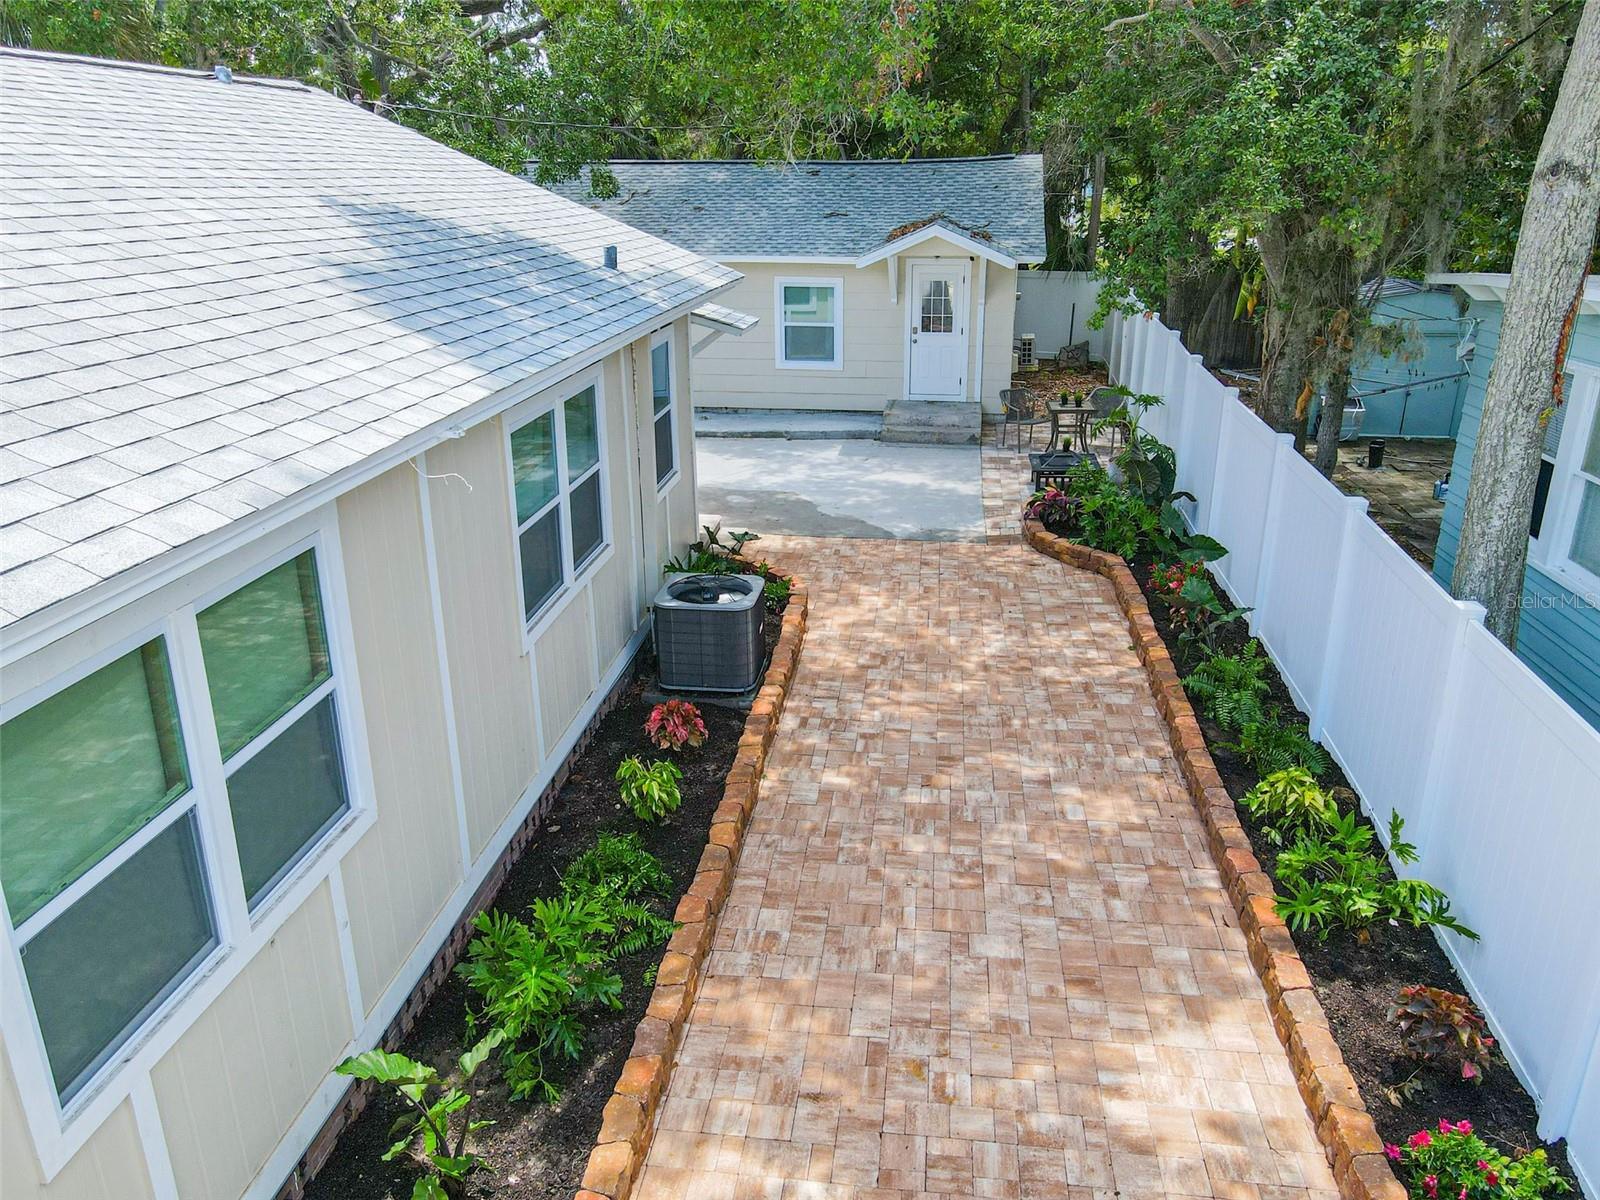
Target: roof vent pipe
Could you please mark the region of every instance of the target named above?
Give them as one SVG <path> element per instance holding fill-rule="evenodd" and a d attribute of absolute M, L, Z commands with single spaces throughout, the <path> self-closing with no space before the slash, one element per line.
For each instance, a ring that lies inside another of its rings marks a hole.
<path fill-rule="evenodd" d="M 231 83 L 233 79 L 231 71 L 226 65 L 216 64 L 213 68 L 213 76 L 216 81 L 224 83 Z"/>
<path fill-rule="evenodd" d="M 617 269 L 618 265 L 618 247 L 615 245 L 607 245 L 604 249 L 604 264 L 607 269 Z"/>

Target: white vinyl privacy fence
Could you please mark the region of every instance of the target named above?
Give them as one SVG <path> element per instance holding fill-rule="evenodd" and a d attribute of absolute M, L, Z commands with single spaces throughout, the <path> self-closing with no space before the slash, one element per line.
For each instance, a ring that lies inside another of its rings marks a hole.
<path fill-rule="evenodd" d="M 1440 940 L 1538 1105 L 1542 1137 L 1568 1137 L 1570 1157 L 1591 1197 L 1600 1191 L 1600 735 L 1485 630 L 1479 605 L 1455 600 L 1366 516 L 1366 500 L 1344 496 L 1204 368 L 1173 332 L 1151 316 L 1111 317 L 1107 361 L 1114 381 L 1167 401 L 1147 414 L 1143 426 L 1176 449 L 1180 487 L 1198 499 L 1181 504 L 1193 526 L 1230 548 L 1214 571 L 1237 604 L 1252 607 L 1251 624 L 1310 718 L 1311 732 L 1339 762 L 1384 835 L 1390 809 L 1398 810 L 1422 857 L 1409 872 L 1445 888 L 1459 917 L 1482 936 L 1477 943 L 1446 933 Z"/>

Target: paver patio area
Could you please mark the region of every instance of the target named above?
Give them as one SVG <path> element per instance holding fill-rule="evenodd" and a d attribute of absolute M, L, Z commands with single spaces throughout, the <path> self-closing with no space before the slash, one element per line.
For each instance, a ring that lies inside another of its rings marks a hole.
<path fill-rule="evenodd" d="M 904 1200 L 929 1195 L 1068 1198 L 1227 1197 L 1242 1200 L 1335 1200 L 1334 1186 L 1293 1079 L 1109 583 L 1065 568 L 1012 541 L 981 544 L 769 537 L 761 553 L 808 580 L 812 627 L 637 1195 L 643 1199 Z"/>

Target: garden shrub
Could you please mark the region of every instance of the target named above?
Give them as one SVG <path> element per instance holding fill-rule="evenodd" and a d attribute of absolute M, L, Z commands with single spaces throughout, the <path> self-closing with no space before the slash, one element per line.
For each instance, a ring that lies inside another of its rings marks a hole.
<path fill-rule="evenodd" d="M 1402 1047 L 1413 1057 L 1424 1060 L 1450 1059 L 1459 1063 L 1461 1078 L 1478 1081 L 1493 1061 L 1495 1039 L 1488 1035 L 1486 1022 L 1469 997 L 1443 989 L 1418 984 L 1401 988 L 1395 1004 L 1387 1011 L 1387 1019 L 1399 1027 Z"/>
<path fill-rule="evenodd" d="M 1238 654 L 1210 653 L 1182 682 L 1188 694 L 1199 703 L 1204 713 L 1224 729 L 1237 730 L 1264 719 L 1263 700 L 1269 689 L 1266 673 L 1270 661 L 1260 654 L 1259 643 L 1252 638 Z"/>
<path fill-rule="evenodd" d="M 574 860 L 562 874 L 561 885 L 563 897 L 592 901 L 598 905 L 613 928 L 607 951 L 610 957 L 631 955 L 652 945 L 665 944 L 676 928 L 675 922 L 650 908 L 650 898 L 670 896 L 674 883 L 660 861 L 643 848 L 637 834 L 601 834 L 596 845 Z"/>
<path fill-rule="evenodd" d="M 1240 731 L 1238 741 L 1230 746 L 1261 777 L 1297 767 L 1319 778 L 1331 769 L 1331 761 L 1326 751 L 1310 737 L 1308 731 L 1298 724 L 1290 724 L 1285 721 L 1281 710 L 1272 707 L 1260 720 L 1244 725 Z"/>
<path fill-rule="evenodd" d="M 637 756 L 630 756 L 619 764 L 616 774 L 623 803 L 642 821 L 655 821 L 677 810 L 681 804 L 681 794 L 679 784 L 682 774 L 680 769 L 670 761 L 662 760 L 647 764 Z"/>
<path fill-rule="evenodd" d="M 781 576 L 771 575 L 766 578 L 763 589 L 763 595 L 766 608 L 770 611 L 775 612 L 782 608 L 790 598 L 791 590 L 790 580 Z"/>
<path fill-rule="evenodd" d="M 1338 816 L 1337 807 L 1310 772 L 1300 767 L 1291 767 L 1269 774 L 1241 799 L 1250 814 L 1263 824 L 1267 838 L 1274 846 L 1281 846 L 1285 840 L 1307 833 L 1314 835 L 1331 824 Z"/>
<path fill-rule="evenodd" d="M 1411 1136 L 1404 1147 L 1386 1143 L 1385 1151 L 1412 1200 L 1539 1200 L 1572 1190 L 1550 1165 L 1542 1148 L 1512 1159 L 1476 1136 L 1469 1121 L 1452 1122 L 1441 1118 L 1437 1133 L 1424 1129 Z"/>
<path fill-rule="evenodd" d="M 1276 898 L 1276 910 L 1292 929 L 1312 932 L 1324 940 L 1335 929 L 1343 929 L 1365 942 L 1375 924 L 1390 921 L 1447 928 L 1475 941 L 1479 936 L 1454 918 L 1445 892 L 1419 879 L 1384 878 L 1384 862 L 1377 852 L 1373 830 L 1354 811 L 1334 817 L 1316 832 L 1303 832 L 1278 857 L 1275 870 L 1281 891 Z M 1417 860 L 1416 846 L 1402 840 L 1404 822 L 1397 812 L 1390 813 L 1390 851 L 1402 865 Z"/>
<path fill-rule="evenodd" d="M 653 706 L 645 724 L 645 732 L 655 746 L 662 749 L 680 751 L 687 747 L 698 747 L 706 741 L 707 731 L 698 707 L 687 701 L 672 699 Z"/>
<path fill-rule="evenodd" d="M 478 934 L 468 946 L 466 960 L 456 970 L 479 999 L 479 1007 L 468 1011 L 469 1035 L 481 1026 L 502 1034 L 500 1052 L 507 1082 L 515 1099 L 538 1097 L 554 1101 L 560 1090 L 547 1076 L 553 1058 L 578 1059 L 583 1033 L 581 1010 L 596 1004 L 621 1008 L 622 977 L 608 966 L 616 928 L 599 896 L 565 896 L 534 901 L 531 924 L 501 912 L 482 913 L 473 921 Z"/>

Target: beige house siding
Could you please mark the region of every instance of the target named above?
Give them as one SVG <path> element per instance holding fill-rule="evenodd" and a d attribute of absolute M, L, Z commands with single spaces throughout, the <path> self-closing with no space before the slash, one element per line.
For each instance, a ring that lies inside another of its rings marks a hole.
<path fill-rule="evenodd" d="M 347 493 L 315 518 L 333 529 L 324 551 L 339 558 L 344 612 L 330 612 L 330 625 L 347 624 L 353 659 L 342 667 L 365 720 L 365 755 L 350 768 L 370 781 L 371 824 L 338 852 L 310 857 L 328 877 L 308 887 L 250 959 L 227 959 L 204 1007 L 180 1008 L 150 1045 L 136 1074 L 113 1075 L 142 1099 L 137 1121 L 131 1099 L 109 1111 L 47 1184 L 8 1049 L 0 1058 L 0 1183 L 6 1200 L 238 1199 L 271 1196 L 314 1134 L 342 1089 L 329 1071 L 345 1054 L 373 1045 L 499 853 L 509 818 L 520 817 L 559 767 L 566 743 L 589 717 L 637 642 L 662 558 L 681 551 L 695 530 L 691 407 L 687 374 L 687 319 L 671 329 L 679 380 L 679 476 L 659 496 L 654 481 L 646 337 L 603 362 L 611 549 L 531 638 L 524 633 L 516 574 L 505 420 L 492 418 Z M 4 680 L 6 698 L 48 682 L 80 660 L 127 639 L 204 590 L 222 587 L 265 552 L 304 535 L 285 526 L 15 664 Z"/>
<path fill-rule="evenodd" d="M 954 244 L 935 237 L 896 260 L 859 269 L 847 264 L 797 261 L 774 263 L 728 262 L 746 277 L 718 299 L 721 304 L 760 317 L 759 324 L 739 337 L 722 336 L 692 357 L 696 405 L 703 408 L 786 408 L 878 412 L 904 393 L 907 334 L 906 264 L 921 258 L 955 257 L 967 260 L 968 379 L 977 376 L 977 295 L 982 266 Z M 779 279 L 843 280 L 843 359 L 841 369 L 794 369 L 775 365 L 779 327 L 775 291 Z M 982 399 L 986 411 L 999 412 L 999 391 L 1009 385 L 1017 271 L 990 263 L 986 271 Z M 890 268 L 899 272 L 895 300 L 890 300 Z"/>
<path fill-rule="evenodd" d="M 375 790 L 384 802 L 377 821 L 343 861 L 342 873 L 364 1007 L 369 1013 L 463 878 L 463 864 L 423 526 L 419 474 L 408 463 L 341 497 L 337 504 L 352 625 L 362 677 L 364 706 Z"/>
<path fill-rule="evenodd" d="M 58 1175 L 46 1185 L 30 1139 L 21 1100 L 7 1060 L 0 1055 L 0 1153 L 0 1198 L 38 1197 L 42 1200 L 154 1200 L 155 1196 L 130 1103 L 121 1104 Z"/>
<path fill-rule="evenodd" d="M 259 1172 L 284 1131 L 324 1081 L 353 1035 L 329 888 L 319 888 L 160 1061 L 151 1076 L 179 1195 L 186 1200 L 240 1196 Z"/>
<path fill-rule="evenodd" d="M 513 547 L 506 434 L 498 417 L 468 430 L 464 436 L 428 451 L 429 495 L 446 646 L 452 678 L 463 684 L 453 689 L 454 714 L 472 855 L 480 855 L 534 774 L 543 753 L 537 739 L 532 680 L 524 654 L 519 590 Z"/>

